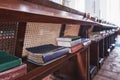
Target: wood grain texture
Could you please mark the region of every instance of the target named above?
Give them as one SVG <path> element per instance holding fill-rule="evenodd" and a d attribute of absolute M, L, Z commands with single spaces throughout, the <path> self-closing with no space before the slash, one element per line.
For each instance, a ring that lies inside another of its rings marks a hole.
<path fill-rule="evenodd" d="M 80 25 L 70 24 L 66 24 L 65 33 L 64 31 L 64 36 L 70 35 L 71 36 L 78 36 L 79 32 Z"/>
<path fill-rule="evenodd" d="M 70 13 L 65 11 L 58 10 L 51 8 L 39 5 L 34 4 L 21 0 L 10 0 L 12 1 L 6 0 L 0 0 L 1 4 L 0 2 L 0 21 L 13 21 L 28 22 L 39 22 L 54 23 L 79 23 L 77 24 L 85 22 L 88 23 L 94 23 L 90 21 L 88 21 L 82 20 L 83 16 L 82 16 L 75 14 Z"/>
<path fill-rule="evenodd" d="M 63 5 L 58 4 L 53 2 L 49 0 L 23 0 L 26 1 L 31 2 L 37 4 L 49 7 L 56 9 L 61 10 L 72 13 L 84 16 L 86 14 L 82 12 L 76 10 Z"/>
<path fill-rule="evenodd" d="M 60 68 L 64 65 L 61 64 L 66 64 L 67 61 L 71 58 L 75 56 L 77 55 L 75 54 L 78 54 L 83 51 L 87 49 L 89 47 L 86 47 L 82 49 L 73 54 L 68 55 L 64 57 L 49 64 L 44 66 L 38 66 L 28 62 L 24 62 L 27 63 L 28 67 L 28 73 L 24 76 L 20 78 L 16 79 L 19 80 L 40 80 L 46 76 L 56 71 L 57 70 L 62 69 Z M 78 77 L 80 77 L 79 75 Z"/>

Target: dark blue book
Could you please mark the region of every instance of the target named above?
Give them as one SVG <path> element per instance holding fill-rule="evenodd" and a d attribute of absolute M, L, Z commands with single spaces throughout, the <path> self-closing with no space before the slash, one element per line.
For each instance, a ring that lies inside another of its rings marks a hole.
<path fill-rule="evenodd" d="M 40 54 L 40 53 L 45 54 L 45 53 L 50 51 L 53 50 L 60 48 L 60 46 L 55 46 L 52 44 L 49 44 L 45 45 L 38 46 L 27 48 L 25 49 L 33 53 Z"/>
<path fill-rule="evenodd" d="M 46 44 L 48 45 L 43 45 L 29 48 L 26 48 L 26 51 L 27 49 L 29 56 L 28 54 L 28 59 L 34 62 L 42 64 L 46 63 L 52 60 L 60 57 L 65 55 L 69 53 L 69 48 L 58 46 L 57 46 L 50 44 Z"/>
<path fill-rule="evenodd" d="M 83 43 L 84 46 L 86 46 L 91 43 L 91 40 L 88 38 L 80 38 L 82 43 Z"/>
<path fill-rule="evenodd" d="M 97 67 L 93 65 L 90 65 L 90 77 L 93 78 L 93 77 L 96 73 L 97 71 Z"/>
<path fill-rule="evenodd" d="M 94 73 L 94 72 L 96 68 L 96 66 L 92 65 L 90 65 L 90 74 Z"/>
<path fill-rule="evenodd" d="M 73 36 L 67 35 L 69 36 L 65 36 L 57 38 L 57 41 L 70 41 L 68 42 L 80 39 L 80 36 Z"/>
<path fill-rule="evenodd" d="M 80 38 L 82 42 L 85 42 L 91 40 L 88 38 Z"/>

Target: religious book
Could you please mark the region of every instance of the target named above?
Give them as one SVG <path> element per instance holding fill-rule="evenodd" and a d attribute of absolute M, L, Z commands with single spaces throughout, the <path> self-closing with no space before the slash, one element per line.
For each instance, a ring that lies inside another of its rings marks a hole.
<path fill-rule="evenodd" d="M 64 57 L 65 56 L 67 55 L 63 55 L 63 56 L 56 58 L 46 62 L 40 62 L 43 60 L 39 61 L 41 60 L 36 60 L 33 58 L 28 58 L 27 61 L 34 64 L 38 65 L 42 65 L 43 66 L 51 63 Z"/>
<path fill-rule="evenodd" d="M 85 42 L 91 40 L 88 38 L 80 38 L 82 42 Z"/>
<path fill-rule="evenodd" d="M 93 65 L 90 65 L 90 77 L 93 78 L 97 71 L 97 67 Z"/>
<path fill-rule="evenodd" d="M 83 46 L 86 46 L 90 44 L 91 42 L 92 41 L 88 38 L 80 38 L 82 43 L 83 43 Z"/>
<path fill-rule="evenodd" d="M 81 39 L 76 39 L 78 40 L 70 41 L 57 41 L 58 46 L 71 47 L 78 45 L 81 43 Z"/>
<path fill-rule="evenodd" d="M 79 37 L 81 36 L 64 36 L 62 37 L 56 38 L 57 41 L 73 41 L 81 38 Z"/>
<path fill-rule="evenodd" d="M 26 74 L 27 72 L 27 65 L 23 63 L 22 65 L 15 67 L 5 71 L 1 72 L 0 73 L 0 80 L 14 80 Z"/>
<path fill-rule="evenodd" d="M 57 46 L 50 44 L 45 44 L 47 45 L 43 45 L 34 47 L 26 48 L 28 55 L 28 59 L 38 63 L 42 63 L 41 64 L 48 62 L 52 60 L 60 57 L 65 55 L 69 53 L 69 48 L 58 46 Z"/>
<path fill-rule="evenodd" d="M 83 44 L 80 44 L 69 48 L 69 50 L 70 48 L 69 53 L 74 53 L 79 50 L 83 48 Z"/>
<path fill-rule="evenodd" d="M 10 54 L 8 54 L 8 53 L 4 51 L 0 51 L 0 72 L 10 69 L 17 66 L 20 66 L 22 62 L 21 59 L 22 58 L 19 58 Z"/>

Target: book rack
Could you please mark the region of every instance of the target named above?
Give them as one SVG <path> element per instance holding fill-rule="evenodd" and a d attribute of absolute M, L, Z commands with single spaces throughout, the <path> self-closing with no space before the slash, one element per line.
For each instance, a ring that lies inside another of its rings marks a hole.
<path fill-rule="evenodd" d="M 92 42 L 90 46 L 90 65 L 96 66 L 98 72 L 101 67 L 104 61 L 107 57 L 114 47 L 115 46 L 110 46 L 115 43 L 115 38 L 118 33 L 117 31 L 113 31 L 115 32 L 111 34 L 112 33 L 110 33 L 106 35 L 105 35 L 99 39 L 96 39 L 92 40 Z M 109 30 L 112 28 L 110 27 L 103 27 L 103 25 L 99 26 L 101 25 L 96 26 L 98 25 L 93 26 L 95 27 L 91 26 L 91 29 L 90 27 L 89 29 L 90 25 L 86 26 L 88 25 L 82 25 L 82 29 L 81 27 L 79 35 L 82 37 L 86 37 L 89 38 L 89 34 L 91 34 L 91 32 L 97 32 L 105 30 Z M 90 79 L 92 79 L 97 72 L 94 73 L 93 71 L 93 75 L 90 75 Z"/>
<path fill-rule="evenodd" d="M 0 25 L 0 50 L 7 51 L 7 52 L 12 54 L 15 55 L 15 48 L 16 42 L 15 44 L 16 39 L 17 27 L 16 28 L 17 23 L 15 22 L 10 23 L 8 22 L 1 22 Z"/>
<path fill-rule="evenodd" d="M 4 50 L 17 56 L 22 58 L 22 52 L 25 34 L 26 28 L 26 23 L 29 22 L 33 22 L 52 23 L 56 23 L 63 24 L 64 28 L 64 29 L 61 29 L 62 31 L 60 35 L 60 36 L 64 35 L 65 23 L 66 24 L 76 24 L 80 25 L 80 29 L 77 34 L 82 37 L 88 37 L 89 31 L 89 27 L 94 26 L 98 27 L 98 26 L 103 29 L 104 30 L 107 30 L 112 29 L 113 26 L 106 24 L 107 25 L 93 21 L 92 20 L 84 19 L 84 13 L 80 14 L 79 13 L 75 14 L 73 11 L 72 13 L 68 11 L 67 12 L 62 10 L 54 9 L 50 7 L 43 6 L 31 3 L 21 0 L 15 0 L 9 1 L 11 0 L 4 0 L 6 1 L 1 0 L 0 7 L 0 21 L 4 23 L 0 23 L 0 38 L 1 36 L 0 43 L 3 45 L 0 45 L 1 50 Z M 28 73 L 22 77 L 21 77 L 16 80 L 40 80 L 48 75 L 52 73 L 53 74 L 57 75 L 61 74 L 66 76 L 69 78 L 77 80 L 91 80 L 89 71 L 90 65 L 94 65 L 97 66 L 97 70 L 99 70 L 99 57 L 100 57 L 104 58 L 108 52 L 109 47 L 111 52 L 112 48 L 110 46 L 115 43 L 115 38 L 117 35 L 118 31 L 116 31 L 112 34 L 108 35 L 104 38 L 97 41 L 91 41 L 93 42 L 85 47 L 84 47 L 78 51 L 72 54 L 70 54 L 66 56 L 47 65 L 43 66 L 38 66 L 30 63 L 23 59 L 23 62 L 27 64 L 28 66 Z M 66 67 L 70 67 L 68 69 L 64 68 Z M 4 44 L 7 44 L 7 46 L 5 45 L 4 47 Z M 108 28 L 103 28 L 103 27 L 107 27 Z"/>
<path fill-rule="evenodd" d="M 77 68 L 73 68 L 77 71 L 79 68 L 80 70 L 77 72 L 81 74 L 81 70 L 86 70 L 82 72 L 85 73 L 83 74 L 87 76 L 80 75 L 78 75 L 82 77 L 77 77 L 79 76 L 76 77 L 80 78 L 84 79 L 87 78 L 88 72 L 87 73 L 88 69 L 88 68 L 87 64 L 88 65 L 87 63 L 88 61 L 86 60 L 87 58 L 82 58 L 85 56 L 84 54 L 86 54 L 86 57 L 88 56 L 88 54 L 89 46 L 85 48 L 82 48 L 84 49 L 78 51 L 78 52 L 68 55 L 64 57 L 49 64 L 44 66 L 38 66 L 25 61 L 26 64 L 27 62 L 28 68 L 28 74 L 16 80 L 21 80 L 25 79 L 32 80 L 30 79 L 37 80 L 41 79 L 50 74 L 57 71 L 58 72 L 62 74 L 65 74 L 64 71 L 65 70 L 66 70 L 64 66 L 68 67 L 68 68 L 72 66 Z M 74 66 L 71 64 L 67 65 L 69 61 L 69 63 L 75 63 Z M 74 73 L 71 77 L 75 78 L 76 76 L 74 76 Z M 86 64 L 82 64 L 81 66 L 81 60 L 82 62 L 82 63 L 86 63 Z M 70 60 L 74 60 L 74 57 L 76 61 L 72 61 Z M 68 74 L 66 72 L 66 75 L 69 75 L 70 78 L 70 75 Z M 77 64 L 74 62 L 78 62 Z M 86 69 L 81 69 L 83 68 L 84 68 Z"/>

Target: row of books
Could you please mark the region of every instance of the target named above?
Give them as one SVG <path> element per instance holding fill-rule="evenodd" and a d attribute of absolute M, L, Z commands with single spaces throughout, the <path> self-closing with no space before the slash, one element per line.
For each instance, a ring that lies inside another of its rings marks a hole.
<path fill-rule="evenodd" d="M 26 51 L 28 55 L 27 59 L 28 61 L 38 65 L 45 65 L 50 63 L 63 57 L 70 53 L 73 53 L 79 50 L 90 43 L 91 41 L 89 39 L 85 38 L 81 38 L 78 36 L 63 36 L 65 37 L 61 37 L 56 39 L 58 44 L 58 46 L 52 45 L 54 44 L 49 44 L 43 45 L 32 47 L 26 48 Z"/>
<path fill-rule="evenodd" d="M 8 53 L 4 51 L 0 51 L 0 80 L 15 80 L 15 79 L 20 77 L 26 74 L 27 72 L 27 65 L 21 62 L 23 61 L 19 58 Z"/>
<path fill-rule="evenodd" d="M 0 39 L 4 39 L 13 38 L 15 37 L 15 31 L 13 30 L 1 30 L 0 33 Z"/>
<path fill-rule="evenodd" d="M 89 44 L 90 42 L 91 44 L 91 40 L 87 38 L 80 38 L 80 36 L 63 36 L 65 37 L 57 38 L 57 42 L 59 46 L 62 46 L 70 48 L 69 49 L 69 53 L 73 53 L 81 49 L 81 47 L 82 49 L 84 45 L 85 46 Z"/>
<path fill-rule="evenodd" d="M 83 47 L 83 44 L 82 46 L 80 36 L 66 36 L 58 38 L 57 37 L 57 42 L 58 46 L 68 47 L 69 49 L 69 53 L 73 53 L 77 51 Z"/>

